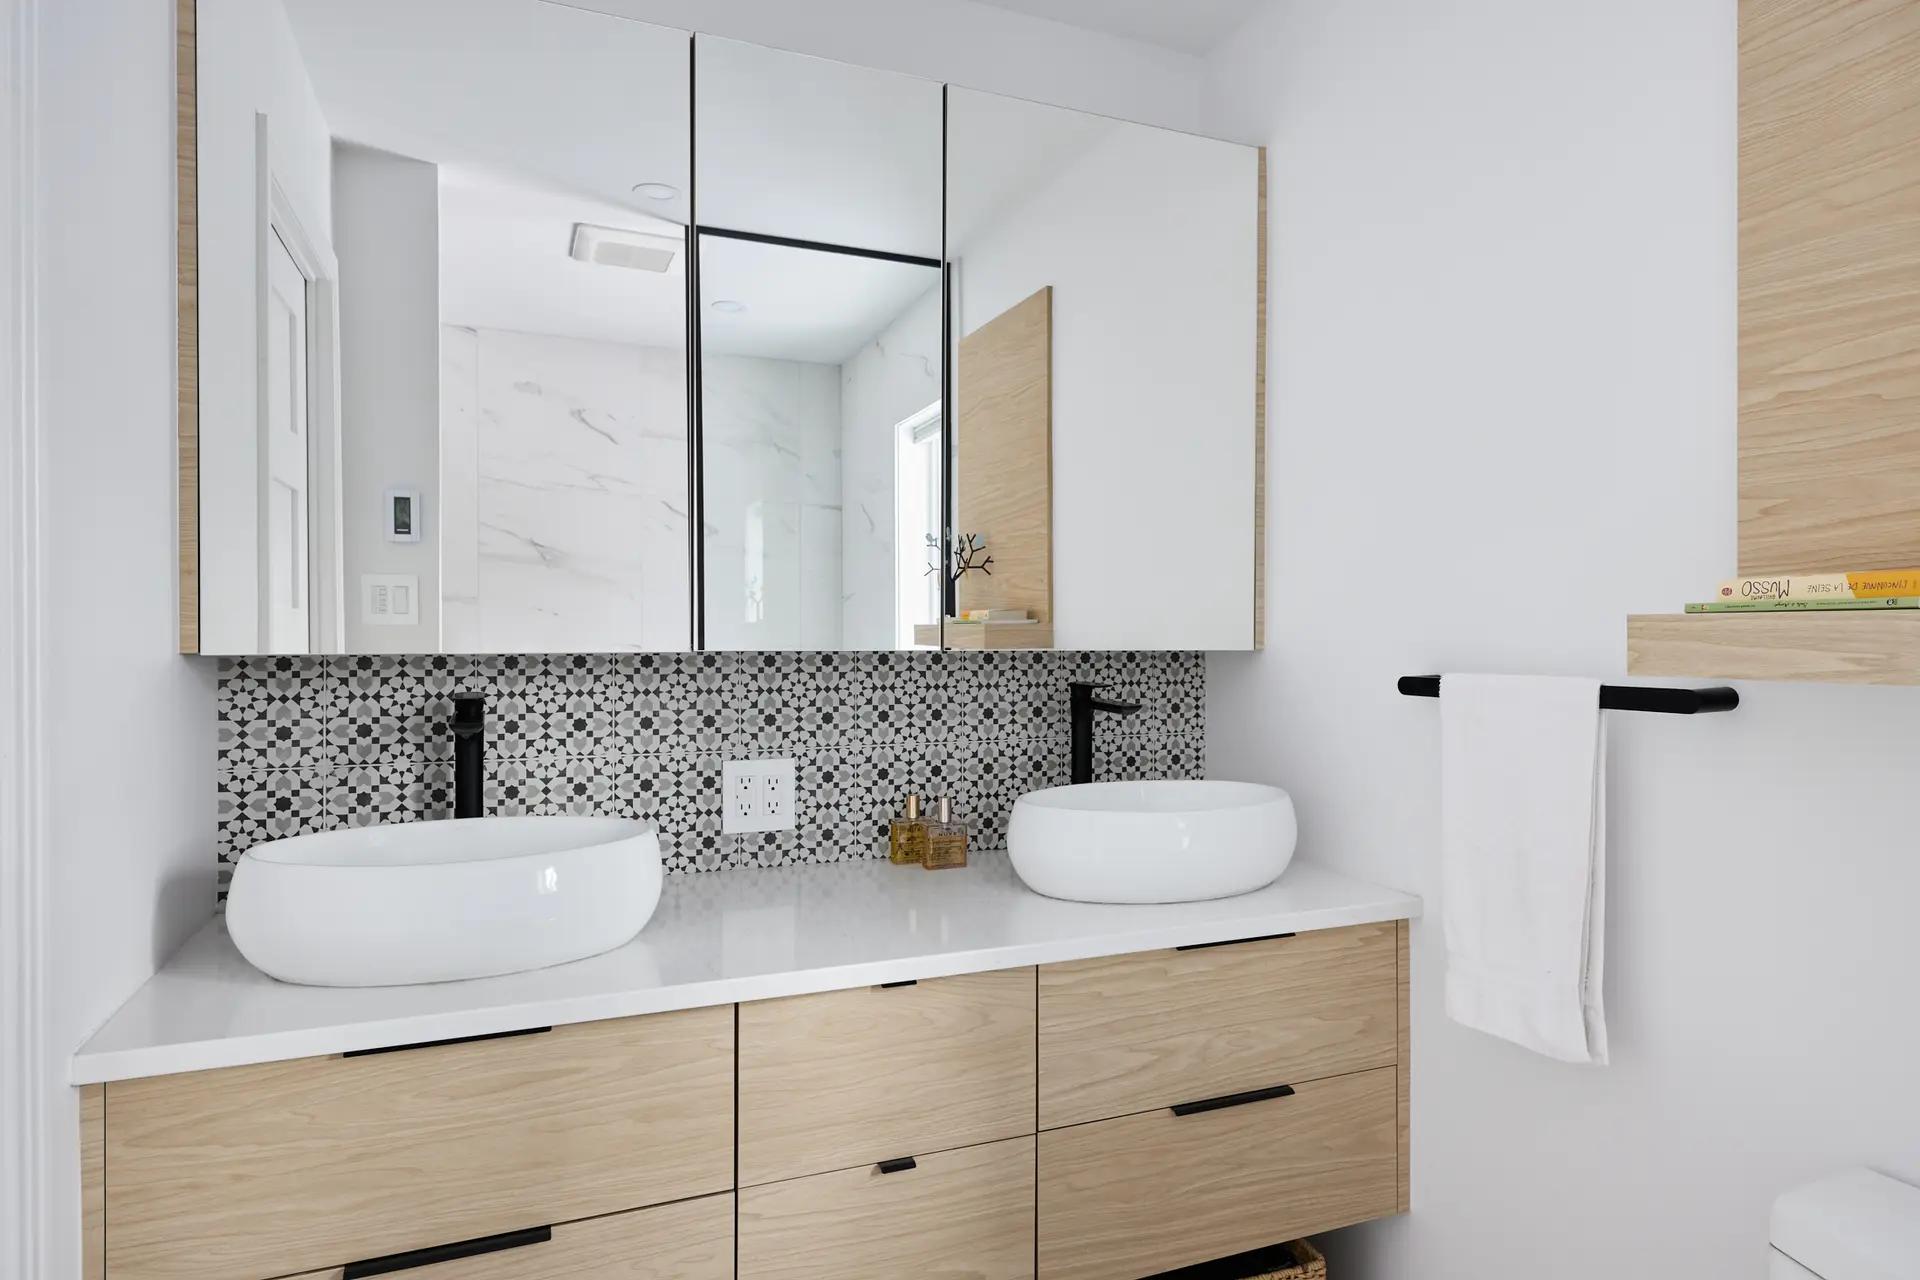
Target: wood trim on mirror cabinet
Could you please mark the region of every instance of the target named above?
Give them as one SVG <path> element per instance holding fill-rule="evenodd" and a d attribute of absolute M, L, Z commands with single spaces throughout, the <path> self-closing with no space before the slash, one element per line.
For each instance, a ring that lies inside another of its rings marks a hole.
<path fill-rule="evenodd" d="M 176 248 L 178 548 L 178 617 L 180 653 L 197 654 L 201 647 L 200 622 L 199 503 L 200 488 L 199 425 L 197 122 L 197 0 L 177 0 L 176 79 Z"/>

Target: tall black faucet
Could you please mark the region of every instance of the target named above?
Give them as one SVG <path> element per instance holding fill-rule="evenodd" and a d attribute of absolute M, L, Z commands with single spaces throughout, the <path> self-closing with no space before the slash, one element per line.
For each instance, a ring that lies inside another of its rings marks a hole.
<path fill-rule="evenodd" d="M 1140 704 L 1115 701 L 1096 697 L 1095 690 L 1108 687 L 1097 683 L 1075 681 L 1070 683 L 1071 735 L 1071 783 L 1076 784 L 1093 782 L 1092 754 L 1094 717 L 1098 712 L 1125 717 L 1141 710 Z"/>
<path fill-rule="evenodd" d="M 453 698 L 454 709 L 451 729 L 454 740 L 454 818 L 472 818 L 483 816 L 485 720 L 484 699 L 478 695 L 460 695 Z"/>

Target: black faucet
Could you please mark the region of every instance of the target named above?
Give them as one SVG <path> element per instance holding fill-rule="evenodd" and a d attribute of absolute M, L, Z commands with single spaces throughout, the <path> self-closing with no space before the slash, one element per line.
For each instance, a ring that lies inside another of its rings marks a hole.
<path fill-rule="evenodd" d="M 1096 697 L 1095 690 L 1107 687 L 1101 684 L 1075 681 L 1070 683 L 1071 735 L 1071 781 L 1074 785 L 1093 782 L 1092 754 L 1094 717 L 1099 712 L 1123 717 L 1137 713 L 1141 708 L 1139 704 L 1122 702 Z"/>
<path fill-rule="evenodd" d="M 454 741 L 454 818 L 475 818 L 483 816 L 483 797 L 485 720 L 484 699 L 478 695 L 458 695 L 453 700 L 454 709 L 451 728 Z"/>

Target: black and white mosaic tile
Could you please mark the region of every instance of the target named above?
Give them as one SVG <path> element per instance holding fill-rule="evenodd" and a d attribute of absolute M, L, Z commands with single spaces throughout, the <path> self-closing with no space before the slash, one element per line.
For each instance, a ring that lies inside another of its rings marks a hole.
<path fill-rule="evenodd" d="M 887 823 L 907 794 L 950 795 L 983 849 L 1004 847 L 1008 815 L 1022 792 L 1068 781 L 1068 681 L 1091 678 L 1144 707 L 1138 715 L 1098 724 L 1095 769 L 1098 778 L 1204 777 L 1204 659 L 1198 653 L 914 652 L 256 658 L 222 660 L 218 686 L 218 884 L 223 895 L 233 858 L 260 841 L 314 831 L 449 817 L 454 794 L 450 718 L 455 693 L 481 693 L 488 711 L 486 801 L 491 814 L 597 814 L 645 818 L 657 824 L 670 873 L 885 856 Z M 729 836 L 721 832 L 721 774 L 725 760 L 780 757 L 796 759 L 796 830 Z"/>

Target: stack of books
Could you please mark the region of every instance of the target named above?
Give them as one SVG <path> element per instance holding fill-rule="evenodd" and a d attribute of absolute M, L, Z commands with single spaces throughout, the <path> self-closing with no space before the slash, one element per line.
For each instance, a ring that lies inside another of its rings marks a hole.
<path fill-rule="evenodd" d="M 1848 573 L 1737 578 L 1720 584 L 1715 600 L 1686 604 L 1686 613 L 1744 613 L 1891 609 L 1920 609 L 1920 569 Z"/>

